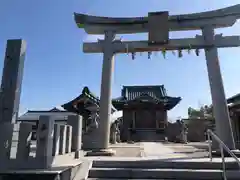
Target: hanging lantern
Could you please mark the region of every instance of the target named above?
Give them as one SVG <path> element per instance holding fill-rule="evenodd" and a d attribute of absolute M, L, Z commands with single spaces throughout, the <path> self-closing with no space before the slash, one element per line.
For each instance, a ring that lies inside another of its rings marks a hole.
<path fill-rule="evenodd" d="M 180 48 L 178 51 L 178 57 L 181 58 L 183 56 L 182 51 Z"/>
<path fill-rule="evenodd" d="M 116 40 L 116 34 L 113 35 L 113 40 Z"/>
<path fill-rule="evenodd" d="M 128 44 L 126 44 L 126 53 L 129 54 L 129 51 Z"/>
<path fill-rule="evenodd" d="M 197 56 L 199 56 L 200 50 L 199 49 L 195 49 L 195 52 Z"/>
<path fill-rule="evenodd" d="M 192 50 L 191 46 L 190 44 L 187 50 L 189 55 L 191 52 L 191 48 Z"/>
<path fill-rule="evenodd" d="M 132 54 L 132 60 L 136 59 L 135 58 L 136 53 L 134 51 Z"/>
<path fill-rule="evenodd" d="M 166 56 L 166 49 L 164 49 L 166 48 L 162 49 L 162 54 L 165 60 Z"/>
<path fill-rule="evenodd" d="M 172 53 L 175 57 L 176 54 L 175 51 L 173 49 Z"/>
<path fill-rule="evenodd" d="M 152 52 L 148 52 L 148 59 L 151 59 Z"/>
<path fill-rule="evenodd" d="M 79 23 L 77 24 L 78 28 L 84 28 L 84 24 Z"/>

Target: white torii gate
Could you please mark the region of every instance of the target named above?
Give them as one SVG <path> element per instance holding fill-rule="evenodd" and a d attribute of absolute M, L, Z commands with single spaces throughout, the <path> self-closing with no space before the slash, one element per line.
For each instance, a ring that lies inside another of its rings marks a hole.
<path fill-rule="evenodd" d="M 231 124 L 227 105 L 225 95 L 220 68 L 219 64 L 217 48 L 230 47 L 236 47 L 240 46 L 240 36 L 229 36 L 215 35 L 213 29 L 233 26 L 240 17 L 240 4 L 226 8 L 213 11 L 198 13 L 181 15 L 169 16 L 167 12 L 149 13 L 148 17 L 128 18 L 116 18 L 91 16 L 83 14 L 79 14 L 75 13 L 75 20 L 79 28 L 83 28 L 89 34 L 104 34 L 105 36 L 104 40 L 100 40 L 97 42 L 83 44 L 83 51 L 86 53 L 103 53 L 102 77 L 100 103 L 100 121 L 98 130 L 99 138 L 96 144 L 96 148 L 100 152 L 107 152 L 109 136 L 109 131 L 111 111 L 111 91 L 114 55 L 118 53 L 127 53 L 161 51 L 174 50 L 193 49 L 204 49 L 205 53 L 213 107 L 216 124 L 216 133 L 220 138 L 230 149 L 234 150 L 235 146 Z M 149 36 L 148 41 L 125 41 L 115 40 L 115 34 L 130 34 L 141 33 L 143 32 L 148 32 Z M 169 31 L 180 31 L 183 30 L 202 30 L 202 35 L 198 35 L 194 38 L 173 39 L 169 39 Z"/>

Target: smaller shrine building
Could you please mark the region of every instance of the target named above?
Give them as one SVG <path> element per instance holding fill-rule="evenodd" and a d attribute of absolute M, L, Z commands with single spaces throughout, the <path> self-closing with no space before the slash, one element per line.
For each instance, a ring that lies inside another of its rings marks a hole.
<path fill-rule="evenodd" d="M 154 86 L 123 86 L 121 97 L 116 98 L 112 100 L 113 106 L 118 110 L 124 111 L 123 112 L 121 131 L 121 141 L 159 141 L 164 140 L 168 135 L 168 123 L 167 112 L 172 109 L 181 101 L 181 97 L 171 97 L 167 95 L 164 85 L 156 85 Z"/>

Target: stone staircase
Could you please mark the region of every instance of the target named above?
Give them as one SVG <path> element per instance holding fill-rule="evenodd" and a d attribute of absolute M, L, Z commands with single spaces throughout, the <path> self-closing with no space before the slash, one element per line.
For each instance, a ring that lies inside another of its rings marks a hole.
<path fill-rule="evenodd" d="M 93 180 L 98 179 L 102 180 L 109 179 L 107 180 L 116 179 L 162 179 L 166 179 L 171 180 L 175 179 L 182 180 L 220 180 L 224 179 L 221 162 L 211 162 L 207 161 L 201 162 L 195 162 L 180 160 L 182 161 L 144 160 L 130 161 L 126 160 L 122 161 L 116 160 L 93 160 L 92 167 L 89 171 L 88 179 Z M 235 180 L 240 179 L 240 172 L 236 163 L 234 162 L 226 162 L 226 170 L 227 180 Z"/>

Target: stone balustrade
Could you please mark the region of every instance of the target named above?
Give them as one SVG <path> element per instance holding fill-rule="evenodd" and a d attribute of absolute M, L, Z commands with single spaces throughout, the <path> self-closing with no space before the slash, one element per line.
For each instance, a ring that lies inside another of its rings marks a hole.
<path fill-rule="evenodd" d="M 42 168 L 40 169 L 50 168 L 53 164 L 58 162 L 71 160 L 80 158 L 81 146 L 82 117 L 77 115 L 72 115 L 67 117 L 66 124 L 59 124 L 55 123 L 55 117 L 50 115 L 46 116 L 39 116 L 39 121 L 36 136 L 37 137 L 36 144 L 35 156 L 30 155 L 32 150 L 31 145 L 33 141 L 31 140 L 32 134 L 32 124 L 24 123 L 18 123 L 18 128 L 17 135 L 12 135 L 18 138 L 11 138 L 13 139 L 17 139 L 17 144 L 15 148 L 16 156 L 11 157 L 10 153 L 0 154 L 6 158 L 0 164 L 0 169 L 7 168 L 16 168 L 31 169 Z M 12 147 L 12 141 L 8 144 Z"/>

